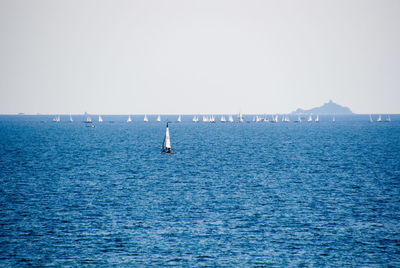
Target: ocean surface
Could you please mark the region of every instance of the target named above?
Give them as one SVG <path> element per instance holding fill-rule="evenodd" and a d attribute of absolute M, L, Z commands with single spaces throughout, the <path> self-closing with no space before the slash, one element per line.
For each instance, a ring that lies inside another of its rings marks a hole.
<path fill-rule="evenodd" d="M 0 266 L 129 266 L 358 266 L 400 266 L 400 115 L 392 115 L 392 122 L 368 123 L 369 115 L 336 116 L 336 124 L 328 117 L 321 116 L 319 123 L 205 123 L 191 123 L 191 116 L 183 116 L 183 123 L 175 123 L 176 116 L 169 116 L 172 148 L 176 153 L 171 155 L 160 154 L 166 123 L 157 123 L 154 116 L 150 116 L 151 123 L 143 123 L 143 116 L 132 116 L 133 122 L 126 123 L 127 116 L 103 116 L 104 123 L 95 123 L 95 128 L 86 127 L 82 115 L 73 115 L 74 123 L 67 123 L 68 116 L 61 116 L 61 123 L 53 123 L 51 116 L 4 116 L 0 117 Z"/>

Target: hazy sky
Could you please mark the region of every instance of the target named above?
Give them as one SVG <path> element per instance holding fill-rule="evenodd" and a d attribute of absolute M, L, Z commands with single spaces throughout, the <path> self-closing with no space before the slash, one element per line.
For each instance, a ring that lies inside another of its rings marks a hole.
<path fill-rule="evenodd" d="M 93 114 L 224 113 L 288 113 L 299 107 L 308 108 L 319 106 L 330 99 L 342 105 L 349 106 L 355 113 L 400 113 L 400 1 L 374 0 L 290 1 L 174 0 L 112 1 L 96 0 L 90 1 L 58 0 L 0 0 L 0 113 L 82 113 L 86 111 Z"/>

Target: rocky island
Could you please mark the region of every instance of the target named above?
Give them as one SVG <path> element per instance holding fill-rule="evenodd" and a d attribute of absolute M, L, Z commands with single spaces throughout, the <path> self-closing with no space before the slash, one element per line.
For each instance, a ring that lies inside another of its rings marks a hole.
<path fill-rule="evenodd" d="M 328 114 L 333 115 L 331 114 L 340 115 L 349 115 L 354 113 L 348 107 L 342 106 L 333 102 L 331 99 L 330 101 L 326 103 L 319 107 L 311 108 L 313 109 L 306 110 L 299 108 L 295 111 L 291 113 L 294 114 L 315 114 L 324 115 Z"/>

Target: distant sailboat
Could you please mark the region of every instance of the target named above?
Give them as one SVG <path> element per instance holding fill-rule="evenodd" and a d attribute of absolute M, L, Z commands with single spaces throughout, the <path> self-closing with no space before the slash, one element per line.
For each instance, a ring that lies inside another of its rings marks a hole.
<path fill-rule="evenodd" d="M 86 116 L 86 118 L 84 122 L 87 123 L 92 123 L 92 120 L 90 116 Z"/>
<path fill-rule="evenodd" d="M 214 116 L 212 115 L 211 114 L 209 121 L 211 123 L 216 123 L 216 120 Z"/>
<path fill-rule="evenodd" d="M 232 115 L 230 115 L 229 114 L 228 121 L 232 123 L 233 122 L 234 122 Z"/>
<path fill-rule="evenodd" d="M 159 114 L 156 120 L 157 122 L 161 122 L 161 118 Z"/>
<path fill-rule="evenodd" d="M 239 122 L 241 123 L 245 122 L 244 121 L 242 113 L 239 113 Z"/>
<path fill-rule="evenodd" d="M 294 123 L 300 123 L 301 121 L 301 119 L 299 115 L 298 114 L 297 120 L 294 121 Z"/>
<path fill-rule="evenodd" d="M 225 123 L 226 121 L 226 119 L 224 115 L 222 115 L 220 119 L 220 122 Z"/>
<path fill-rule="evenodd" d="M 198 116 L 195 115 L 192 120 L 193 122 L 197 123 L 199 121 Z"/>
<path fill-rule="evenodd" d="M 369 122 L 372 123 L 373 121 L 371 114 L 369 116 Z"/>
<path fill-rule="evenodd" d="M 103 122 L 102 116 L 100 114 L 98 117 L 98 122 L 101 122 L 99 123 Z"/>
<path fill-rule="evenodd" d="M 171 146 L 170 137 L 168 123 L 167 123 L 166 127 L 166 131 L 165 136 L 163 142 L 162 149 L 162 153 L 166 153 L 169 154 L 173 153 L 171 149 Z"/>
<path fill-rule="evenodd" d="M 145 115 L 144 118 L 144 122 L 149 122 L 147 115 Z"/>
<path fill-rule="evenodd" d="M 58 116 L 60 115 L 56 116 L 53 118 L 53 122 L 60 122 L 60 116 Z"/>
<path fill-rule="evenodd" d="M 69 122 L 73 122 L 72 115 L 70 114 L 69 118 Z"/>
<path fill-rule="evenodd" d="M 319 122 L 319 116 L 317 114 L 315 121 L 315 122 Z"/>
<path fill-rule="evenodd" d="M 182 122 L 181 117 L 181 115 L 179 115 L 177 121 L 177 122 L 181 123 L 179 122 Z"/>
<path fill-rule="evenodd" d="M 379 114 L 377 121 L 378 122 L 382 122 L 381 114 L 380 116 Z"/>
<path fill-rule="evenodd" d="M 333 114 L 332 122 L 336 122 L 335 116 Z"/>
<path fill-rule="evenodd" d="M 131 116 L 129 114 L 127 121 L 125 122 L 129 123 L 132 122 Z"/>
<path fill-rule="evenodd" d="M 208 116 L 203 116 L 202 121 L 205 122 L 209 122 L 209 120 Z"/>
<path fill-rule="evenodd" d="M 308 122 L 312 122 L 313 121 L 312 116 L 310 113 L 308 120 L 306 121 Z"/>
<path fill-rule="evenodd" d="M 386 116 L 385 122 L 391 122 L 391 119 L 389 114 L 387 114 L 387 118 Z"/>

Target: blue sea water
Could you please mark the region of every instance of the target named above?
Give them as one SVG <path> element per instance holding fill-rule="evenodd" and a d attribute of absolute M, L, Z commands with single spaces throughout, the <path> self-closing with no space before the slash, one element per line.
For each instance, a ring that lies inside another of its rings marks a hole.
<path fill-rule="evenodd" d="M 166 123 L 144 123 L 142 116 L 133 116 L 133 123 L 126 123 L 126 116 L 104 116 L 103 123 L 95 123 L 96 128 L 88 128 L 77 115 L 73 123 L 66 122 L 67 117 L 62 115 L 60 123 L 53 123 L 50 116 L 0 116 L 0 266 L 79 266 L 83 265 L 106 266 L 325 266 L 400 266 L 400 116 L 393 115 L 390 123 L 368 123 L 368 116 L 336 116 L 336 124 L 327 117 L 320 117 L 321 123 L 221 123 L 211 124 L 191 122 L 191 117 L 184 115 L 182 124 L 170 123 L 172 148 L 178 153 L 171 155 L 160 154 Z"/>

